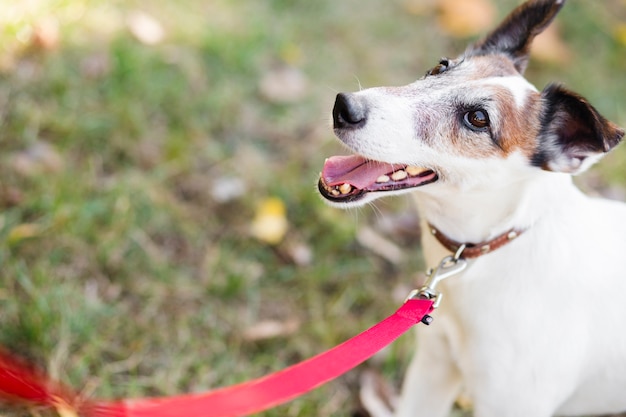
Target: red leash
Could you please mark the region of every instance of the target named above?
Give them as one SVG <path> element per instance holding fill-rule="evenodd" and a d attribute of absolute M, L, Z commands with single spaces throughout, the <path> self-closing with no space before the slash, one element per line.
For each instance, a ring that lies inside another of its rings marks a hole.
<path fill-rule="evenodd" d="M 425 319 L 433 309 L 433 300 L 409 299 L 395 313 L 369 329 L 336 347 L 298 364 L 258 379 L 204 393 L 155 398 L 124 399 L 115 401 L 95 400 L 84 401 L 77 395 L 37 370 L 7 354 L 0 353 L 0 398 L 9 401 L 56 407 L 61 417 L 71 417 L 79 415 L 87 417 L 176 417 L 180 416 L 201 417 L 230 417 L 248 415 L 268 409 L 291 400 L 345 373 L 358 365 L 392 342 L 414 325 Z"/>

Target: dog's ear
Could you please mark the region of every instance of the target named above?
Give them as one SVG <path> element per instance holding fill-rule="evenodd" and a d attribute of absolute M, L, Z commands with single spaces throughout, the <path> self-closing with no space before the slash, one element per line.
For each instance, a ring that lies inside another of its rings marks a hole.
<path fill-rule="evenodd" d="M 532 159 L 533 164 L 549 171 L 563 172 L 577 174 L 585 170 L 619 143 L 624 135 L 625 131 L 606 119 L 591 105 L 584 98 L 557 85 L 548 85 L 541 94 L 542 104 L 540 116 L 540 128 L 537 151 Z"/>
<path fill-rule="evenodd" d="M 563 5 L 566 0 L 530 0 L 517 7 L 499 26 L 482 40 L 471 46 L 468 50 L 468 55 L 506 54 L 512 59 L 517 70 L 522 74 L 526 69 L 531 42 L 539 34 L 549 25 Z"/>

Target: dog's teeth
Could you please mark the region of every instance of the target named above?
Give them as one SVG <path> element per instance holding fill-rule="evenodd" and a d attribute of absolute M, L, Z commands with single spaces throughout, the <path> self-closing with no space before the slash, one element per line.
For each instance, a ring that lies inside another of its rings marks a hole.
<path fill-rule="evenodd" d="M 386 183 L 390 181 L 390 177 L 387 175 L 381 175 L 376 179 L 376 183 Z"/>
<path fill-rule="evenodd" d="M 337 189 L 334 189 L 330 190 L 330 193 L 334 196 L 339 196 L 341 194 L 339 190 Z"/>
<path fill-rule="evenodd" d="M 406 179 L 408 176 L 407 172 L 404 170 L 399 170 L 392 173 L 391 178 L 392 180 L 396 181 L 400 181 Z"/>
<path fill-rule="evenodd" d="M 352 186 L 350 184 L 346 183 L 345 183 L 338 187 L 339 192 L 343 195 L 349 194 L 352 190 Z"/>
<path fill-rule="evenodd" d="M 408 174 L 408 175 L 413 177 L 418 175 L 426 171 L 426 169 L 414 166 L 409 166 L 405 168 L 405 170 Z"/>

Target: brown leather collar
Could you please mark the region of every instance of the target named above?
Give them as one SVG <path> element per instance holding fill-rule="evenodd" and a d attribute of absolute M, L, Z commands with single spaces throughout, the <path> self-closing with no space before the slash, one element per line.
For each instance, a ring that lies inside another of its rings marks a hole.
<path fill-rule="evenodd" d="M 468 259 L 476 258 L 496 250 L 510 242 L 522 234 L 524 230 L 513 228 L 491 240 L 478 243 L 465 243 L 465 248 L 457 256 Z M 444 234 L 432 225 L 433 224 L 428 223 L 429 228 L 432 235 L 447 249 L 453 253 L 457 253 L 463 245 L 463 243 L 455 241 Z"/>

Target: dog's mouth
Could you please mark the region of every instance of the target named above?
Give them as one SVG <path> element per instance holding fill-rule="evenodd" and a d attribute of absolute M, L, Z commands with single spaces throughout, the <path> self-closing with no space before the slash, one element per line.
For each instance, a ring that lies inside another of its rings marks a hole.
<path fill-rule="evenodd" d="M 433 170 L 409 165 L 391 164 L 367 159 L 357 155 L 349 156 L 336 156 L 328 158 L 325 162 L 318 184 L 319 192 L 329 201 L 342 203 L 354 202 L 364 197 L 368 192 L 383 192 L 398 191 L 418 187 L 435 182 L 439 177 Z"/>

